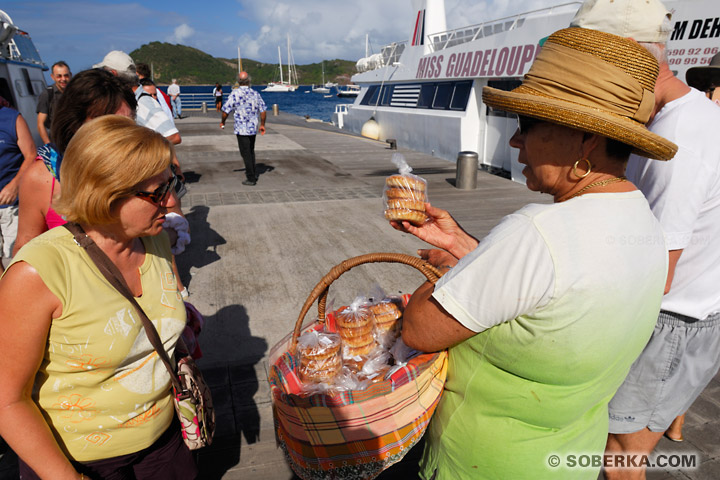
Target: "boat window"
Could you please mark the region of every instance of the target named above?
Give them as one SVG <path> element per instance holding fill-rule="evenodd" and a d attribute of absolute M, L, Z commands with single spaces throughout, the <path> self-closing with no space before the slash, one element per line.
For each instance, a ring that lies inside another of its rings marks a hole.
<path fill-rule="evenodd" d="M 38 80 L 34 80 L 30 83 L 32 83 L 33 90 L 33 94 L 34 96 L 38 96 L 41 94 L 45 87 L 43 83 Z"/>
<path fill-rule="evenodd" d="M 368 89 L 365 95 L 360 103 L 362 105 L 376 105 L 378 97 L 380 90 L 379 85 L 371 85 Z"/>
<path fill-rule="evenodd" d="M 473 81 L 469 80 L 450 82 L 407 83 L 388 85 L 369 85 L 360 103 L 361 105 L 427 109 L 444 110 L 465 111 L 472 91 Z"/>
<path fill-rule="evenodd" d="M 390 104 L 390 101 L 392 97 L 392 93 L 393 89 L 392 86 L 387 86 L 387 85 L 382 88 L 380 105 L 387 106 Z"/>
<path fill-rule="evenodd" d="M 29 72 L 27 68 L 21 68 L 21 70 L 25 84 L 26 90 L 26 95 L 34 95 L 34 93 L 32 83 Z"/>
<path fill-rule="evenodd" d="M 430 83 L 428 84 L 424 84 L 422 85 L 418 99 L 417 106 L 419 108 L 431 108 L 432 104 L 434 98 L 437 85 L 434 83 Z"/>
<path fill-rule="evenodd" d="M 470 95 L 472 85 L 472 81 L 467 81 L 463 82 L 458 82 L 456 83 L 450 106 L 450 110 L 459 110 L 463 111 L 466 109 L 468 100 Z"/>
<path fill-rule="evenodd" d="M 12 38 L 23 60 L 34 62 L 42 65 L 42 61 L 38 52 L 29 36 L 26 35 L 19 32 Z"/>
<path fill-rule="evenodd" d="M 438 83 L 436 94 L 433 102 L 432 109 L 446 109 L 449 107 L 452 94 L 453 90 L 453 83 Z"/>
<path fill-rule="evenodd" d="M 494 88 L 501 90 L 508 91 L 512 90 L 518 87 L 523 83 L 519 80 L 492 80 L 488 82 L 488 86 Z"/>

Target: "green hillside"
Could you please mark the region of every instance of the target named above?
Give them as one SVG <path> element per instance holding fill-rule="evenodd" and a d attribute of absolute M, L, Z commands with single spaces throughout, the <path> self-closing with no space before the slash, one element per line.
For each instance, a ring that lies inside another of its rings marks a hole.
<path fill-rule="evenodd" d="M 161 85 L 170 83 L 172 78 L 177 78 L 180 85 L 206 85 L 218 82 L 224 85 L 232 84 L 236 81 L 237 59 L 216 58 L 195 48 L 161 42 L 152 42 L 129 53 L 136 63 L 142 62 L 152 66 L 155 82 Z M 242 59 L 243 67 L 251 76 L 254 85 L 262 85 L 274 80 L 279 80 L 278 65 L 258 62 L 250 59 Z M 335 59 L 325 61 L 325 80 L 345 84 L 350 83 L 350 78 L 355 72 L 355 61 Z M 296 65 L 299 83 L 305 85 L 322 83 L 322 63 Z M 287 68 L 285 64 L 283 74 L 287 76 Z"/>

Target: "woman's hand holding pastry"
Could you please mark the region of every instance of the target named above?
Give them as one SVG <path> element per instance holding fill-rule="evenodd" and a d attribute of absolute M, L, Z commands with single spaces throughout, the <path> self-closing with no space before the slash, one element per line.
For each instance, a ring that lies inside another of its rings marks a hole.
<path fill-rule="evenodd" d="M 430 221 L 419 226 L 415 226 L 406 221 L 400 222 L 390 222 L 393 227 L 398 230 L 413 234 L 420 239 L 438 248 L 445 250 L 457 259 L 461 258 L 475 248 L 476 248 L 479 242 L 461 228 L 449 213 L 443 209 L 432 207 L 430 203 L 425 203 L 425 209 Z"/>

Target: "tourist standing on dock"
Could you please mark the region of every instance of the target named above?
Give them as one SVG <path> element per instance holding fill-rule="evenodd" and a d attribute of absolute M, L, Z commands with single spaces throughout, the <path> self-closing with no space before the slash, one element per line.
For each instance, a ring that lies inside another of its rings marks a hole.
<path fill-rule="evenodd" d="M 50 132 L 54 109 L 72 76 L 68 65 L 63 61 L 59 61 L 52 65 L 51 73 L 51 77 L 54 82 L 52 86 L 46 88 L 39 96 L 36 110 L 37 114 L 37 126 L 39 134 L 44 144 L 50 143 Z"/>
<path fill-rule="evenodd" d="M 446 388 L 429 426 L 420 473 L 425 480 L 490 479 L 597 479 L 600 465 L 573 469 L 565 462 L 569 455 L 601 455 L 607 441 L 608 403 L 652 334 L 667 278 L 667 258 L 662 229 L 641 192 L 623 176 L 631 150 L 665 161 L 673 157 L 677 146 L 644 128 L 653 108 L 653 88 L 658 71 L 657 60 L 636 43 L 621 37 L 587 29 L 569 28 L 550 34 L 520 86 L 510 92 L 484 86 L 482 99 L 487 106 L 518 114 L 518 127 L 509 144 L 516 149 L 529 189 L 553 195 L 553 205 L 532 204 L 504 218 L 481 242 L 464 232 L 447 212 L 426 204 L 430 221 L 418 227 L 405 222 L 393 225 L 443 250 L 422 250 L 420 255 L 447 272 L 435 285 L 427 282 L 413 294 L 403 316 L 402 337 L 409 346 L 424 351 L 450 350 Z"/>
<path fill-rule="evenodd" d="M 135 97 L 130 87 L 115 76 L 104 70 L 93 69 L 80 72 L 71 80 L 57 106 L 56 119 L 52 126 L 51 132 L 54 142 L 38 148 L 38 156 L 21 179 L 19 194 L 19 217 L 18 230 L 13 255 L 25 244 L 49 229 L 62 225 L 66 222 L 53 208 L 53 200 L 61 193 L 60 176 L 60 168 L 64 153 L 71 139 L 82 125 L 91 119 L 108 114 L 122 115 L 133 118 L 136 106 Z"/>
<path fill-rule="evenodd" d="M 172 80 L 172 84 L 167 87 L 167 92 L 171 99 L 173 111 L 174 118 L 182 118 L 181 113 L 181 107 L 180 88 L 178 84 L 177 85 L 177 80 L 173 78 Z"/>
<path fill-rule="evenodd" d="M 7 259 L 12 256 L 18 230 L 18 195 L 20 183 L 22 176 L 31 166 L 37 152 L 27 123 L 18 111 L 8 106 L 0 106 L 0 251 L 2 258 Z M 0 273 L 5 269 L 0 258 Z"/>
<path fill-rule="evenodd" d="M 676 143 L 680 147 L 672 162 L 658 163 L 634 154 L 627 165 L 628 178 L 642 191 L 663 228 L 669 261 L 669 269 L 661 308 L 652 337 L 609 405 L 609 435 L 606 453 L 649 455 L 675 418 L 685 412 L 702 392 L 720 368 L 720 230 L 720 143 L 717 139 L 720 111 L 700 92 L 690 88 L 673 74 L 667 61 L 666 43 L 672 29 L 671 14 L 659 0 L 595 0 L 584 3 L 571 25 L 605 31 L 634 39 L 655 56 L 660 64 L 660 72 L 655 85 L 654 117 L 649 125 L 650 130 Z M 630 469 L 606 468 L 607 479 L 645 479 L 645 465 Z"/>
<path fill-rule="evenodd" d="M 182 143 L 181 137 L 172 119 L 167 116 L 157 101 L 148 95 L 144 94 L 144 90 L 140 87 L 135 65 L 131 57 L 124 52 L 115 50 L 108 53 L 100 63 L 94 65 L 93 68 L 103 68 L 129 84 L 135 93 L 137 103 L 136 120 L 139 125 L 144 126 L 160 133 L 175 145 Z M 177 173 L 182 176 L 180 166 L 176 163 Z"/>
<path fill-rule="evenodd" d="M 20 458 L 19 472 L 22 479 L 81 479 L 192 480 L 199 474 L 190 451 L 184 443 L 174 409 L 169 374 L 161 362 L 130 302 L 99 273 L 93 261 L 66 228 L 55 228 L 32 240 L 20 251 L 0 281 L 0 317 L 4 323 L 0 341 L 0 434 Z M 186 322 L 186 310 L 176 288 L 168 237 L 162 233 L 165 215 L 176 203 L 174 187 L 177 180 L 170 167 L 174 148 L 162 135 L 140 126 L 130 118 L 110 115 L 91 120 L 79 129 L 68 146 L 61 167 L 63 191 L 55 207 L 71 222 L 76 223 L 115 267 L 155 326 L 170 359 Z"/>
<path fill-rule="evenodd" d="M 220 127 L 224 128 L 228 115 L 232 112 L 234 119 L 234 133 L 236 134 L 240 153 L 244 162 L 246 179 L 241 184 L 252 186 L 256 185 L 258 178 L 255 161 L 255 141 L 258 130 L 261 135 L 265 135 L 266 106 L 264 101 L 259 93 L 251 88 L 251 80 L 247 72 L 243 71 L 238 74 L 239 88 L 232 91 L 222 109 L 222 117 Z"/>
<path fill-rule="evenodd" d="M 156 88 L 157 97 L 156 97 L 163 110 L 171 121 L 173 121 L 173 126 L 175 126 L 172 111 L 171 101 L 168 95 L 162 90 Z M 146 79 L 152 82 L 152 86 L 156 86 L 151 76 L 150 67 L 145 63 L 137 63 L 136 68 L 137 74 L 141 84 L 143 84 L 142 80 Z"/>
<path fill-rule="evenodd" d="M 222 103 L 223 99 L 223 93 L 222 86 L 218 83 L 216 83 L 212 93 L 215 99 L 216 111 L 220 112 L 221 110 Z"/>

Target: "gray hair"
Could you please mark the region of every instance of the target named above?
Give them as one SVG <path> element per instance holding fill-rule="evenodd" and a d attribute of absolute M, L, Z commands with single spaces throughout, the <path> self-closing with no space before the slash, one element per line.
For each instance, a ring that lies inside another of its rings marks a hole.
<path fill-rule="evenodd" d="M 251 84 L 251 78 L 248 74 L 247 78 L 243 79 L 238 79 L 238 84 L 241 86 L 250 86 Z"/>
<path fill-rule="evenodd" d="M 645 48 L 648 52 L 654 56 L 660 65 L 668 63 L 668 60 L 666 50 L 666 43 L 659 43 L 639 42 L 640 45 Z"/>

